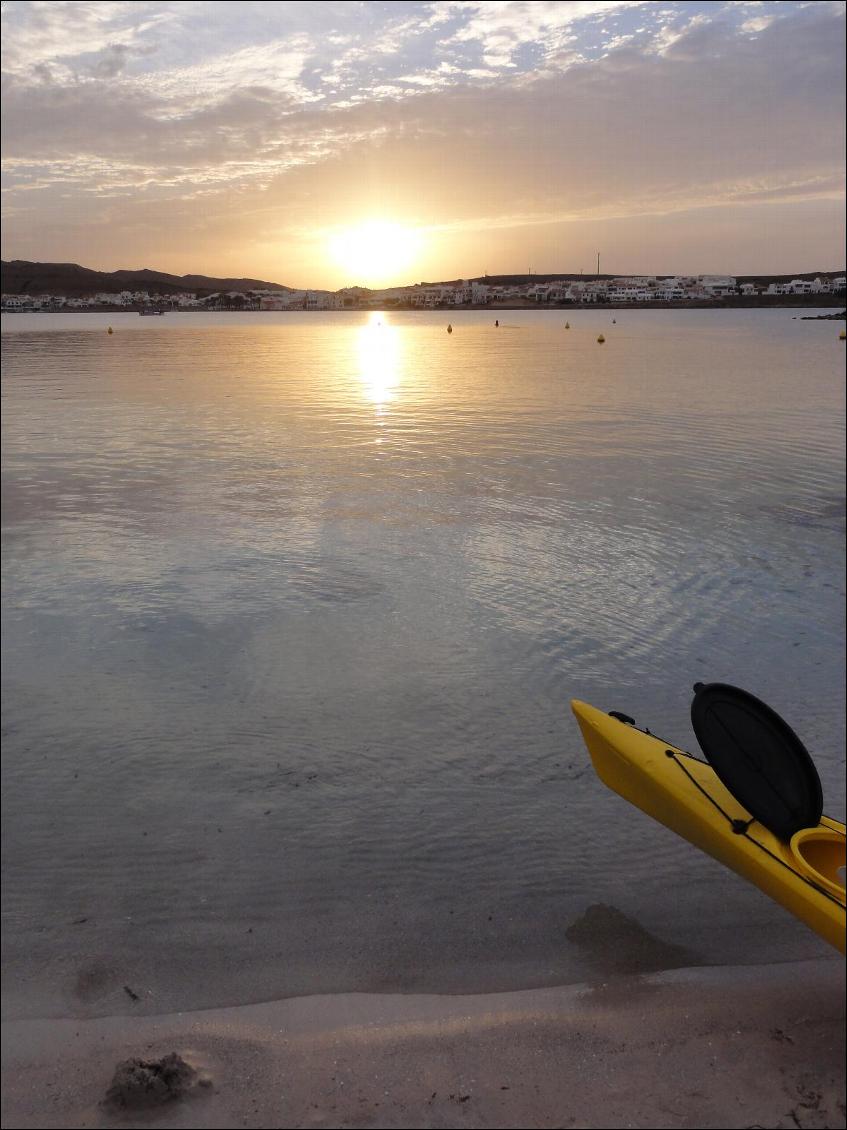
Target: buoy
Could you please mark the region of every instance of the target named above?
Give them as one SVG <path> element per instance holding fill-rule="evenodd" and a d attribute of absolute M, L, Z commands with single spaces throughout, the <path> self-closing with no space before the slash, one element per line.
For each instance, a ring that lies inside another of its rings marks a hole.
<path fill-rule="evenodd" d="M 452 334 L 453 330 L 452 325 L 448 324 L 447 328 L 447 332 L 448 334 Z"/>
<path fill-rule="evenodd" d="M 612 320 L 612 324 L 616 324 L 616 319 L 613 318 Z"/>
<path fill-rule="evenodd" d="M 847 331 L 843 330 L 841 330 L 839 334 L 839 340 L 843 341 L 847 339 Z"/>
<path fill-rule="evenodd" d="M 112 327 L 110 325 L 107 330 L 107 333 L 111 335 L 114 332 Z"/>
<path fill-rule="evenodd" d="M 602 333 L 598 336 L 597 341 L 599 343 L 603 343 L 605 342 L 605 338 L 603 334 Z"/>
<path fill-rule="evenodd" d="M 499 327 L 499 320 L 495 320 L 495 324 L 494 322 L 495 327 Z"/>
<path fill-rule="evenodd" d="M 569 322 L 566 322 L 564 328 L 569 330 L 570 329 L 570 325 Z"/>

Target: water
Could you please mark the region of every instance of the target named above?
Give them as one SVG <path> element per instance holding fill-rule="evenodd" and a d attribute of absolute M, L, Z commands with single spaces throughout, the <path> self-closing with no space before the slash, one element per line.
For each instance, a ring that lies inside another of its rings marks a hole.
<path fill-rule="evenodd" d="M 693 749 L 688 712 L 693 681 L 734 681 L 773 703 L 814 751 L 831 815 L 844 817 L 844 348 L 835 323 L 767 311 L 615 312 L 548 312 L 469 313 L 429 314 L 17 315 L 4 318 L 4 707 L 5 1001 L 10 1016 L 158 1011 L 341 990 L 476 991 L 582 980 L 612 970 L 636 923 L 651 935 L 659 964 L 786 961 L 827 952 L 825 945 L 763 896 L 605 790 L 595 778 L 567 703 L 570 696 L 626 711 L 665 737 Z"/>

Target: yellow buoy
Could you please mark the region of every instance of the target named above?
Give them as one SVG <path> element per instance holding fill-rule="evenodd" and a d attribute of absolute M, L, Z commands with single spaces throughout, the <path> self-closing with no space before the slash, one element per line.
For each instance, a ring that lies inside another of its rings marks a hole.
<path fill-rule="evenodd" d="M 847 332 L 844 331 L 846 330 L 841 330 L 839 334 L 839 340 L 843 341 L 847 339 Z"/>
<path fill-rule="evenodd" d="M 597 341 L 599 343 L 603 343 L 605 342 L 605 338 L 603 334 L 602 333 L 598 336 Z"/>
<path fill-rule="evenodd" d="M 108 335 L 109 334 L 113 334 L 113 329 L 110 325 L 107 330 Z"/>
<path fill-rule="evenodd" d="M 451 324 L 448 324 L 447 329 L 447 333 L 450 334 L 454 331 Z"/>
<path fill-rule="evenodd" d="M 568 321 L 567 323 L 566 321 L 564 329 L 570 329 L 570 325 Z"/>

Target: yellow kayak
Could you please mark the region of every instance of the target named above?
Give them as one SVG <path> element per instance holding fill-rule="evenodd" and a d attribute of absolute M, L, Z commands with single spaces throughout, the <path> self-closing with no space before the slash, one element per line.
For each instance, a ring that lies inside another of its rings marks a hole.
<path fill-rule="evenodd" d="M 576 699 L 572 706 L 597 773 L 604 784 L 643 811 L 754 884 L 844 954 L 845 948 L 845 825 L 822 815 L 816 826 L 798 829 L 786 843 L 750 816 L 720 780 L 710 765 L 631 725 Z"/>

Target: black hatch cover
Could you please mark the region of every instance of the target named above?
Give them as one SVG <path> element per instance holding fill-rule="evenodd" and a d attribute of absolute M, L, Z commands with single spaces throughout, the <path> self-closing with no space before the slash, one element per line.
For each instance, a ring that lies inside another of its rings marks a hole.
<path fill-rule="evenodd" d="M 816 826 L 820 821 L 823 803 L 820 779 L 810 755 L 792 729 L 766 704 L 744 690 L 722 683 L 697 683 L 691 709 L 693 729 L 706 758 L 723 784 L 753 817 L 780 838 L 787 841 L 799 829 Z"/>

